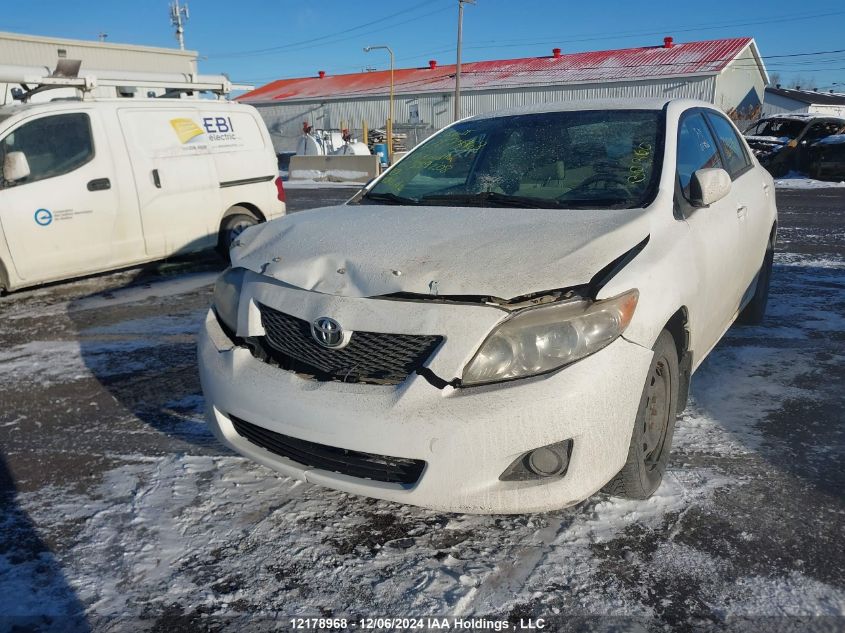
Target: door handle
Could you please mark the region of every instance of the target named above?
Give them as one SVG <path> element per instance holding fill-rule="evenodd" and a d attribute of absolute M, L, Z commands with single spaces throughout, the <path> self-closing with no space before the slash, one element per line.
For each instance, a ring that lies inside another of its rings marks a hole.
<path fill-rule="evenodd" d="M 737 216 L 738 218 L 742 218 L 746 216 L 748 210 L 747 205 L 743 204 L 744 203 L 739 203 L 737 206 Z"/>
<path fill-rule="evenodd" d="M 98 191 L 109 190 L 111 187 L 110 180 L 107 178 L 100 178 L 92 180 L 87 183 L 87 189 L 90 191 Z"/>
<path fill-rule="evenodd" d="M 161 188 L 161 182 L 159 174 L 158 169 L 153 169 L 152 172 L 153 181 L 156 188 Z"/>

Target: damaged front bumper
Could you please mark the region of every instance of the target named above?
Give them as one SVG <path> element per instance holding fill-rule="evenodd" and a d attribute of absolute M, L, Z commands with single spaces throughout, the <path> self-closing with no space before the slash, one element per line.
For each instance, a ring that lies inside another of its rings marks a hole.
<path fill-rule="evenodd" d="M 243 455 L 290 476 L 343 491 L 446 511 L 485 513 L 544 511 L 578 503 L 602 487 L 624 464 L 639 400 L 652 352 L 620 338 L 601 351 L 555 373 L 508 383 L 471 388 L 437 387 L 421 375 L 412 374 L 396 386 L 318 380 L 260 360 L 247 347 L 235 345 L 210 311 L 199 339 L 200 376 L 207 401 L 208 422 L 220 440 Z M 494 306 L 341 297 L 305 291 L 254 275 L 242 290 L 239 337 L 263 335 L 258 304 L 267 305 L 309 322 L 327 314 L 350 330 L 440 336 L 443 341 L 425 364 L 434 375 L 449 379 L 459 374 L 489 331 L 506 315 Z M 525 451 L 572 439 L 572 451 L 566 475 L 528 481 L 501 481 L 500 476 Z M 412 473 L 405 480 L 379 481 L 367 477 L 366 459 L 384 462 L 382 466 Z M 303 465 L 316 455 L 331 465 L 320 468 Z M 273 448 L 281 436 L 287 443 L 284 452 Z M 363 459 L 347 469 L 344 459 Z"/>

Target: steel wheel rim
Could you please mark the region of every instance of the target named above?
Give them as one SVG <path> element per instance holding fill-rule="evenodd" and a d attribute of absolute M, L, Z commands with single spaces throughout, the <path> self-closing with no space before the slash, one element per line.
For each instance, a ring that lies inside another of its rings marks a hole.
<path fill-rule="evenodd" d="M 244 221 L 238 223 L 232 227 L 229 231 L 229 243 L 231 244 L 234 240 L 238 238 L 240 234 L 252 225 L 251 223 Z"/>
<path fill-rule="evenodd" d="M 647 379 L 645 413 L 643 421 L 642 448 L 643 461 L 648 470 L 653 470 L 659 464 L 668 428 L 671 393 L 671 378 L 667 360 L 662 356 L 650 371 Z"/>

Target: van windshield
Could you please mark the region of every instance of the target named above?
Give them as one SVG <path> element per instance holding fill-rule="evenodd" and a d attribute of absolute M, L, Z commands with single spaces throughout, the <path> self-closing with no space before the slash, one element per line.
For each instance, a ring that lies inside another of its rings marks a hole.
<path fill-rule="evenodd" d="M 531 208 L 632 208 L 644 206 L 653 199 L 659 177 L 662 152 L 662 117 L 658 110 L 591 110 L 587 111 L 551 112 L 468 120 L 446 129 L 421 145 L 396 164 L 359 202 L 365 204 L 404 204 L 470 206 L 507 206 Z"/>

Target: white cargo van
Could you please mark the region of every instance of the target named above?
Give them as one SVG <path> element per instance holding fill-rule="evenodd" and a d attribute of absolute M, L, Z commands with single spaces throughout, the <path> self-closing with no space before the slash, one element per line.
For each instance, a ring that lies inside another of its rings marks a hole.
<path fill-rule="evenodd" d="M 9 290 L 217 247 L 227 255 L 230 242 L 247 226 L 285 215 L 284 195 L 272 143 L 264 123 L 253 107 L 226 101 L 197 99 L 76 99 L 0 107 L 0 290 Z"/>

